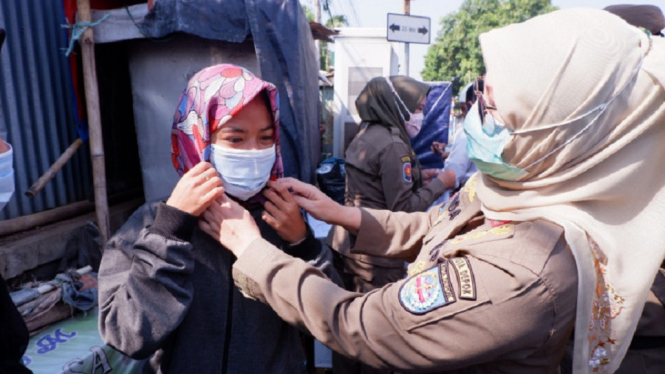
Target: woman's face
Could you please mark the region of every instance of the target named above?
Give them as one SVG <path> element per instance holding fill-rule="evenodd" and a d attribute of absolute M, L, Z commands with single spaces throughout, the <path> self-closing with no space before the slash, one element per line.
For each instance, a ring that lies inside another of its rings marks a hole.
<path fill-rule="evenodd" d="M 426 104 L 427 96 L 425 96 L 420 102 L 417 107 L 415 111 L 414 110 L 414 114 L 421 113 L 424 111 L 424 108 Z"/>
<path fill-rule="evenodd" d="M 266 106 L 264 99 L 260 94 L 246 105 L 235 115 L 219 129 L 212 134 L 211 143 L 220 146 L 230 148 L 245 150 L 257 150 L 266 149 L 272 147 L 275 141 L 275 130 L 271 114 Z"/>
<path fill-rule="evenodd" d="M 491 82 L 491 77 L 488 75 L 486 75 L 484 81 L 484 92 L 483 94 L 484 98 L 489 105 L 496 107 L 496 104 L 494 99 L 493 90 Z M 488 109 L 488 112 L 497 120 L 501 123 L 505 125 L 505 121 L 502 118 L 498 111 L 499 110 Z"/>

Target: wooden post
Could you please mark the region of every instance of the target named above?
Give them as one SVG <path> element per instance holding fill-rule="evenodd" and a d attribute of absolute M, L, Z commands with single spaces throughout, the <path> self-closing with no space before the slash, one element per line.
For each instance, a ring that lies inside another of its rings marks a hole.
<path fill-rule="evenodd" d="M 82 52 L 82 58 L 89 136 L 93 171 L 94 193 L 97 220 L 103 246 L 110 237 L 109 218 L 105 172 L 105 162 L 99 102 L 98 86 L 96 70 L 93 29 L 88 27 L 79 40 Z M 77 0 L 78 14 L 78 22 L 91 22 L 91 13 L 89 0 Z"/>
<path fill-rule="evenodd" d="M 78 215 L 90 212 L 94 209 L 94 205 L 88 201 L 79 202 L 32 214 L 23 216 L 17 218 L 0 221 L 0 236 L 13 234 L 31 229 L 38 226 L 43 226 L 57 221 L 61 221 L 72 217 Z"/>

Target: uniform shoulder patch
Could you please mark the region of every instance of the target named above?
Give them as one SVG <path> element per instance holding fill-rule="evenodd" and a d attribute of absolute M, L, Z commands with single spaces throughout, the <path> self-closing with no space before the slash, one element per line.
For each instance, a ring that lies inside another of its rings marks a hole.
<path fill-rule="evenodd" d="M 411 158 L 408 156 L 404 156 L 400 158 L 400 161 L 403 163 L 411 163 Z"/>
<path fill-rule="evenodd" d="M 467 300 L 475 300 L 477 299 L 475 278 L 469 260 L 465 257 L 450 258 L 450 262 L 456 273 L 459 286 L 459 298 Z"/>
<path fill-rule="evenodd" d="M 411 183 L 412 181 L 412 170 L 411 163 L 409 162 L 405 162 L 403 165 L 403 177 L 406 182 Z"/>
<path fill-rule="evenodd" d="M 452 290 L 452 286 L 450 280 L 447 260 L 436 266 L 415 275 L 408 279 L 401 287 L 399 293 L 399 300 L 404 309 L 410 313 L 419 315 L 424 314 L 443 306 L 456 302 L 455 296 Z"/>

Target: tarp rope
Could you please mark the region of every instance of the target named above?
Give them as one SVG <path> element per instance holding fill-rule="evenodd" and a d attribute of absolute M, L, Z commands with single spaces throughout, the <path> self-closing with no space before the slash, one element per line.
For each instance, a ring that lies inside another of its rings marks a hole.
<path fill-rule="evenodd" d="M 99 20 L 94 22 L 87 21 L 79 22 L 72 24 L 61 25 L 62 28 L 72 29 L 68 48 L 65 53 L 65 57 L 69 57 L 73 49 L 75 42 L 79 40 L 82 35 L 88 28 L 96 26 L 107 19 L 111 15 L 107 14 Z"/>

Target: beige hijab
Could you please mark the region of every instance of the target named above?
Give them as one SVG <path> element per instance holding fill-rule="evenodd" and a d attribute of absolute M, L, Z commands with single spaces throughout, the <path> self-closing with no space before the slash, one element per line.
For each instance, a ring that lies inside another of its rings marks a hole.
<path fill-rule="evenodd" d="M 608 12 L 588 8 L 557 11 L 483 34 L 480 39 L 487 70 L 487 84 L 492 86 L 498 112 L 511 130 L 542 129 L 512 136 L 503 153 L 504 162 L 523 168 L 544 157 L 542 161 L 527 168 L 529 174 L 520 181 L 508 183 L 480 174 L 477 191 L 487 217 L 495 219 L 521 221 L 541 218 L 554 222 L 565 228 L 565 237 L 576 259 L 579 281 L 575 337 L 574 372 L 611 373 L 617 369 L 629 345 L 655 275 L 665 256 L 665 38 L 653 37 Z"/>

